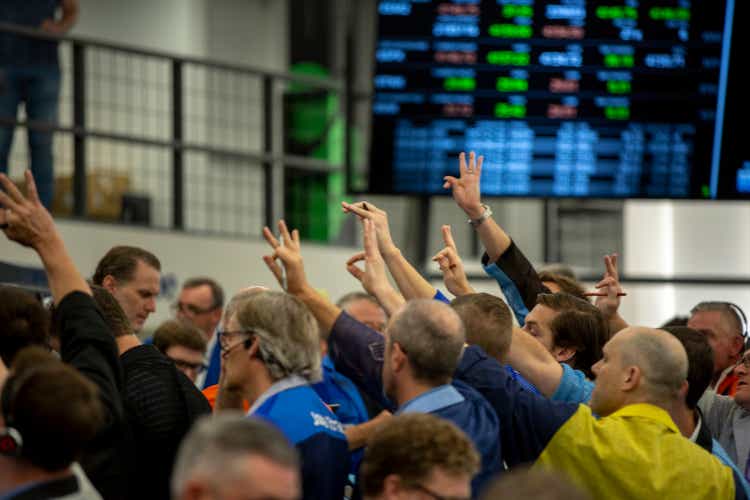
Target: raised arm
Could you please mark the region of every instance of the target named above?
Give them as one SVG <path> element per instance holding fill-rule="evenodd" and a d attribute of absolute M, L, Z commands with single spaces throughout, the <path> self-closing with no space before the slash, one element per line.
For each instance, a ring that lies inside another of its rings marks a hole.
<path fill-rule="evenodd" d="M 627 327 L 628 323 L 619 315 L 620 298 L 617 293 L 623 292 L 619 282 L 618 259 L 618 254 L 604 255 L 605 272 L 602 279 L 596 286 L 597 289 L 604 291 L 608 295 L 601 297 L 597 297 L 595 304 L 600 310 L 608 323 L 610 336 Z"/>
<path fill-rule="evenodd" d="M 448 224 L 441 227 L 445 247 L 432 258 L 433 261 L 437 262 L 443 275 L 443 280 L 448 290 L 456 297 L 469 294 L 475 293 L 475 291 L 470 285 L 466 276 L 462 261 L 458 253 L 457 248 L 451 233 L 451 228 Z"/>
<path fill-rule="evenodd" d="M 342 202 L 342 207 L 345 212 L 355 214 L 361 218 L 372 221 L 376 231 L 379 250 L 397 286 L 405 299 L 409 300 L 417 298 L 431 298 L 435 297 L 437 290 L 412 266 L 393 242 L 389 229 L 387 213 L 369 202 L 359 202 L 352 204 Z"/>
<path fill-rule="evenodd" d="M 24 246 L 30 247 L 39 255 L 47 274 L 50 289 L 56 305 L 67 295 L 75 290 L 91 295 L 89 286 L 77 270 L 49 213 L 41 204 L 32 174 L 27 169 L 25 176 L 28 193 L 28 200 L 4 174 L 0 174 L 0 182 L 6 192 L 0 192 L 0 203 L 4 208 L 0 217 L 0 225 L 8 238 Z"/>
<path fill-rule="evenodd" d="M 353 256 L 347 262 L 347 269 L 349 273 L 361 282 L 364 289 L 378 300 L 390 317 L 405 303 L 404 297 L 395 290 L 388 280 L 386 273 L 384 261 L 378 247 L 375 226 L 369 219 L 362 219 L 364 240 L 364 251 Z M 355 264 L 360 261 L 366 262 L 364 271 Z"/>
<path fill-rule="evenodd" d="M 452 189 L 452 195 L 457 204 L 472 221 L 484 216 L 485 208 L 481 201 L 480 185 L 483 160 L 483 156 L 476 157 L 474 152 L 469 153 L 469 162 L 466 161 L 466 155 L 463 151 L 459 156 L 459 178 L 447 175 L 444 179 L 444 189 Z M 480 223 L 476 228 L 481 241 L 485 248 L 491 262 L 496 261 L 510 247 L 512 242 L 510 236 L 490 217 Z"/>
<path fill-rule="evenodd" d="M 278 224 L 281 239 L 283 244 L 279 242 L 268 227 L 263 228 L 263 235 L 273 250 L 273 254 L 264 256 L 263 259 L 282 287 L 288 293 L 297 297 L 307 305 L 320 324 L 323 334 L 327 336 L 342 310 L 329 300 L 315 290 L 309 283 L 306 278 L 300 246 L 299 232 L 295 229 L 290 233 L 285 223 L 282 219 Z M 280 266 L 277 261 L 282 261 Z"/>
<path fill-rule="evenodd" d="M 514 325 L 513 330 L 511 346 L 506 358 L 507 363 L 520 373 L 526 379 L 534 385 L 544 395 L 548 397 L 552 396 L 559 386 L 563 373 L 563 369 L 558 361 L 546 350 L 542 344 L 531 335 Z"/>

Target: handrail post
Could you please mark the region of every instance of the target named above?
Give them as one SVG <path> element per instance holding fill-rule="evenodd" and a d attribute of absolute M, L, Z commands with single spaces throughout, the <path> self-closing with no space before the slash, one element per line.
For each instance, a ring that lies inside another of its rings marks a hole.
<path fill-rule="evenodd" d="M 77 42 L 73 42 L 73 66 L 72 70 L 73 80 L 73 123 L 75 131 L 73 157 L 74 161 L 73 182 L 73 215 L 77 217 L 85 217 L 87 213 L 86 142 L 86 46 Z"/>
<path fill-rule="evenodd" d="M 184 153 L 182 147 L 184 126 L 183 103 L 183 64 L 181 60 L 174 59 L 171 64 L 172 70 L 172 137 L 173 141 L 172 150 L 172 181 L 173 190 L 172 203 L 173 229 L 184 230 Z"/>
<path fill-rule="evenodd" d="M 270 228 L 273 228 L 276 217 L 274 188 L 275 184 L 274 179 L 275 175 L 273 162 L 270 158 L 274 151 L 273 90 L 273 78 L 267 74 L 262 81 L 262 96 L 263 102 L 262 113 L 264 137 L 263 141 L 264 147 L 263 152 L 267 155 L 267 159 L 262 163 L 264 180 L 265 214 L 264 212 L 265 225 Z"/>

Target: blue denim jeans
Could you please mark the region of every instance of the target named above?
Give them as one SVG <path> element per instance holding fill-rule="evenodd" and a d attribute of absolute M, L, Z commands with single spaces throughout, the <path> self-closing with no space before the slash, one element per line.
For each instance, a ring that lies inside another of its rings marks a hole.
<path fill-rule="evenodd" d="M 24 103 L 28 120 L 56 124 L 58 116 L 58 103 L 60 84 L 60 69 L 54 65 L 41 65 L 37 66 L 8 66 L 0 67 L 0 117 L 14 119 L 17 115 L 19 104 Z M 31 165 L 41 201 L 47 208 L 51 207 L 54 189 L 53 158 L 52 150 L 53 140 L 53 133 L 28 130 L 28 135 Z M 8 159 L 13 138 L 14 129 L 10 126 L 0 126 L 0 172 L 8 173 Z"/>

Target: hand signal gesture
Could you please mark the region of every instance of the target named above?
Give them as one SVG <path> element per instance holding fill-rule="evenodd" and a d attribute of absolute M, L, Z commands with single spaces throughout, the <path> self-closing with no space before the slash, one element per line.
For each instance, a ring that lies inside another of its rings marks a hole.
<path fill-rule="evenodd" d="M 443 275 L 444 282 L 448 290 L 455 296 L 460 296 L 468 294 L 475 293 L 473 289 L 469 284 L 464 269 L 462 261 L 459 256 L 449 225 L 442 225 L 442 232 L 445 248 L 436 254 L 431 260 L 437 262 Z"/>

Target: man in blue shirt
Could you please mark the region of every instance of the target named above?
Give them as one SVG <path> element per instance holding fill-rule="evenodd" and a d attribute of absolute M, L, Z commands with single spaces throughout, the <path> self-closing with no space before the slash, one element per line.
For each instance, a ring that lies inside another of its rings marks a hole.
<path fill-rule="evenodd" d="M 285 223 L 281 221 L 278 225 L 285 244 L 281 246 L 267 227 L 263 234 L 274 250 L 273 256 L 263 257 L 267 264 L 277 278 L 282 277 L 281 268 L 274 259 L 280 259 L 286 271 L 287 291 L 301 299 L 313 313 L 324 332 L 330 331 L 329 353 L 337 369 L 385 407 L 397 408 L 399 413 L 431 413 L 453 422 L 470 437 L 482 456 L 482 468 L 472 485 L 475 495 L 488 479 L 501 470 L 498 417 L 481 395 L 466 384 L 451 381 L 463 349 L 465 338 L 464 327 L 458 315 L 448 306 L 438 301 L 422 299 L 410 302 L 392 318 L 383 336 L 355 320 L 313 289 L 307 282 L 303 268 L 298 239 L 290 235 Z M 372 335 L 378 336 L 378 343 L 371 342 Z"/>
<path fill-rule="evenodd" d="M 318 327 L 313 317 L 302 302 L 290 295 L 278 292 L 261 292 L 253 294 L 235 306 L 234 313 L 227 317 L 219 334 L 222 356 L 223 374 L 216 406 L 219 411 L 227 408 L 240 409 L 244 398 L 252 404 L 247 415 L 264 419 L 276 425 L 300 451 L 303 498 L 339 500 L 343 497 L 346 478 L 349 471 L 349 458 L 347 442 L 341 423 L 310 386 L 310 382 L 319 380 L 321 376 Z"/>
<path fill-rule="evenodd" d="M 0 32 L 0 118 L 15 121 L 19 105 L 24 103 L 28 121 L 56 125 L 58 112 L 58 97 L 60 86 L 60 74 L 57 42 L 13 35 Z M 78 13 L 78 0 L 3 0 L 0 4 L 0 22 L 19 25 L 23 27 L 40 29 L 51 35 L 63 35 L 75 24 Z M 45 207 L 50 208 L 53 195 L 53 176 L 52 133 L 29 129 L 29 148 L 31 156 L 31 168 L 34 173 L 40 198 Z M 7 172 L 8 158 L 13 138 L 14 127 L 10 125 L 0 126 L 0 172 Z M 56 14 L 59 7 L 62 12 L 56 21 Z"/>

